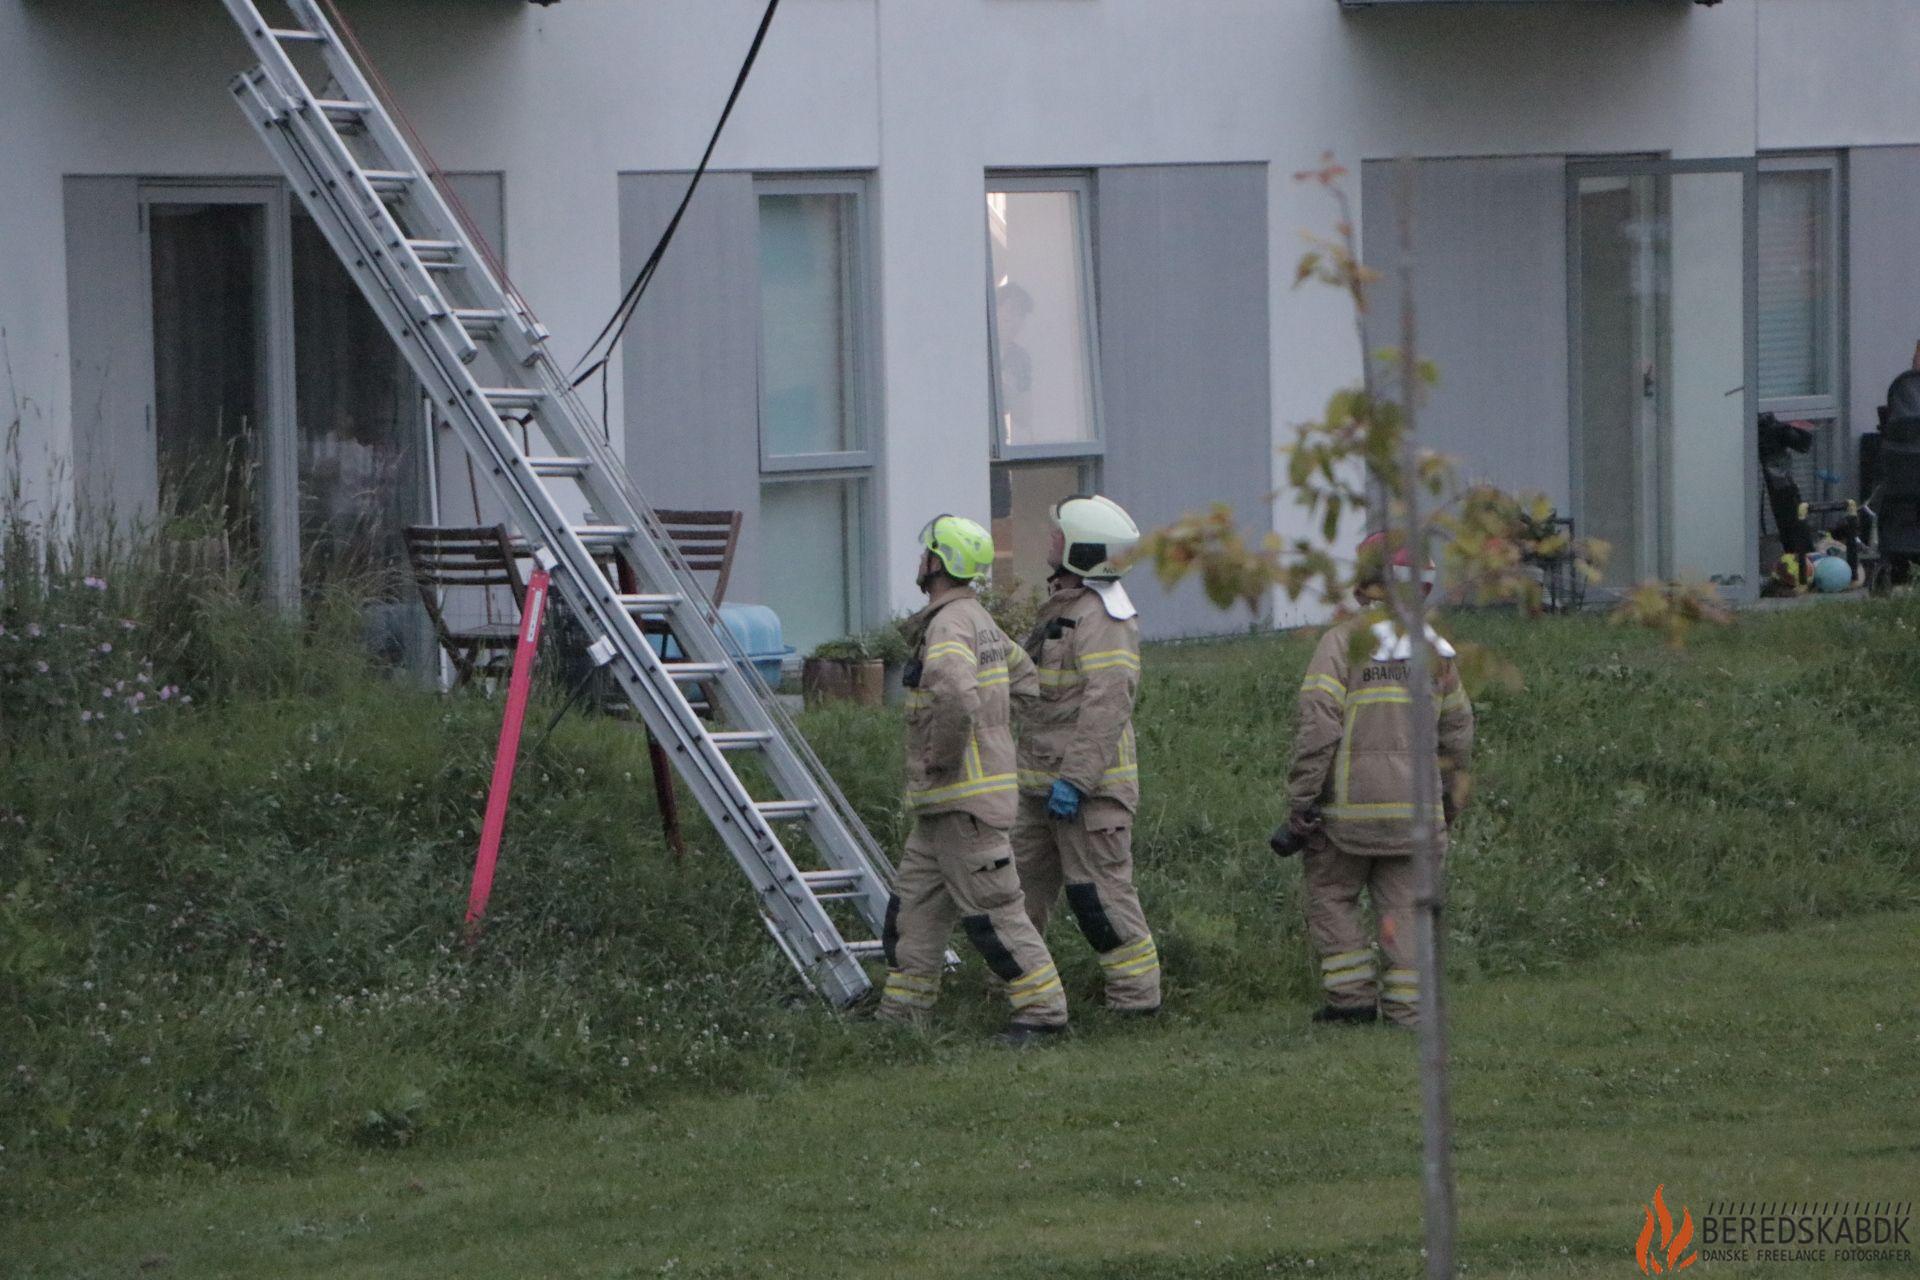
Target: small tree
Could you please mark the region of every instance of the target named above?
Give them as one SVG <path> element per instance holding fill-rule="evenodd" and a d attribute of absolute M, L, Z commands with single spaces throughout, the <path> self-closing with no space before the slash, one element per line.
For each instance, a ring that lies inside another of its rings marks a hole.
<path fill-rule="evenodd" d="M 1370 288 L 1380 277 L 1360 261 L 1344 171 L 1329 153 L 1317 168 L 1294 175 L 1329 191 L 1338 211 L 1333 238 L 1311 237 L 1295 273 L 1295 287 L 1313 280 L 1341 289 L 1351 299 L 1363 362 L 1362 382 L 1334 392 L 1321 420 L 1299 425 L 1287 454 L 1286 490 L 1317 525 L 1318 536 L 1285 541 L 1272 533 L 1256 547 L 1241 538 L 1231 510 L 1221 504 L 1147 535 L 1139 551 L 1169 587 L 1197 572 L 1211 601 L 1222 609 L 1239 600 L 1257 611 L 1277 586 L 1292 601 L 1315 592 L 1343 617 L 1351 612 L 1356 568 L 1331 550 L 1348 520 L 1361 519 L 1425 564 L 1431 547 L 1439 547 L 1443 581 L 1465 603 L 1511 603 L 1531 616 L 1542 611 L 1542 585 L 1530 565 L 1544 559 L 1570 558 L 1574 575 L 1591 582 L 1601 574 L 1608 548 L 1597 540 L 1576 541 L 1550 524 L 1551 502 L 1541 493 L 1511 494 L 1491 485 L 1463 482 L 1455 462 L 1420 445 L 1416 428 L 1422 397 L 1438 381 L 1434 365 L 1419 358 L 1412 287 L 1414 270 L 1411 165 L 1398 165 L 1400 346 L 1368 355 L 1365 341 Z M 1446 1004 L 1443 982 L 1445 883 L 1433 814 L 1440 810 L 1436 714 L 1432 698 L 1428 600 L 1415 582 L 1391 581 L 1384 601 L 1367 612 L 1392 623 L 1409 638 L 1414 762 L 1414 850 L 1419 866 L 1415 937 L 1422 995 L 1420 1050 L 1424 1135 L 1423 1187 L 1427 1274 L 1434 1278 L 1454 1276 L 1454 1221 Z M 1660 630 L 1676 645 L 1699 623 L 1730 620 L 1709 586 L 1649 581 L 1626 593 L 1613 619 Z M 1468 685 L 1519 681 L 1517 672 L 1484 647 L 1462 644 L 1457 652 Z"/>

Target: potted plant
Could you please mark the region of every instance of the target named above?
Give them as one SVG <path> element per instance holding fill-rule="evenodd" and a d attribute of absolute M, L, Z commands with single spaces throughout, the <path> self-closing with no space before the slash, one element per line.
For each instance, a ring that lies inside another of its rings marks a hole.
<path fill-rule="evenodd" d="M 835 700 L 850 700 L 862 705 L 879 706 L 884 702 L 885 668 L 883 660 L 871 651 L 868 636 L 862 635 L 827 641 L 819 645 L 803 660 L 802 691 L 808 705 Z"/>

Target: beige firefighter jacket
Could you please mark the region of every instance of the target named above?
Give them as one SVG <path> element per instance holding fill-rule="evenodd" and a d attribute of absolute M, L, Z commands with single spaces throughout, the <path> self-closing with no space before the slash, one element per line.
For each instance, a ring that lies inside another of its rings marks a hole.
<path fill-rule="evenodd" d="M 1328 842 L 1339 851 L 1354 856 L 1403 856 L 1412 853 L 1413 795 L 1411 695 L 1408 685 L 1407 641 L 1389 624 L 1355 617 L 1331 628 L 1321 639 L 1309 665 L 1299 698 L 1299 721 L 1288 791 L 1293 812 L 1319 808 Z M 1444 641 L 1431 677 L 1438 724 L 1439 795 L 1447 799 L 1447 812 L 1429 815 L 1438 827 L 1465 800 L 1474 731 L 1473 710 Z"/>
<path fill-rule="evenodd" d="M 962 812 L 1003 830 L 1012 826 L 1017 808 L 1015 757 L 1011 728 L 1010 695 L 1016 691 L 1028 697 L 1037 692 L 1032 660 L 1001 631 L 970 589 L 958 588 L 940 593 L 908 623 L 908 635 L 917 637 L 914 663 L 909 665 L 906 707 L 906 774 L 908 807 L 916 814 Z"/>
<path fill-rule="evenodd" d="M 1057 778 L 1069 782 L 1086 797 L 1116 801 L 1130 813 L 1137 809 L 1139 794 L 1137 753 L 1132 715 L 1141 675 L 1139 632 L 1135 619 L 1117 620 L 1109 614 L 1100 595 L 1086 586 L 1058 590 L 1043 604 L 1036 626 L 1025 641 L 1025 651 L 1036 663 L 1039 696 L 1018 703 L 1020 790 L 1045 795 Z"/>

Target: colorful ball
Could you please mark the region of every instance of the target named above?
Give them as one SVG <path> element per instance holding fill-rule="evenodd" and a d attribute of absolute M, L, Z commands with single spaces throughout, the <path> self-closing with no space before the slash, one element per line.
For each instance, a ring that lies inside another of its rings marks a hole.
<path fill-rule="evenodd" d="M 1829 555 L 1815 560 L 1813 568 L 1813 584 L 1816 590 L 1823 592 L 1835 592 L 1847 590 L 1852 586 L 1853 573 L 1843 556 Z"/>

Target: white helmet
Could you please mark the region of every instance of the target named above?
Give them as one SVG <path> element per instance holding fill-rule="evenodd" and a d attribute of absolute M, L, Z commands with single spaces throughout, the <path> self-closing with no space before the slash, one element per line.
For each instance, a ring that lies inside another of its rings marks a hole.
<path fill-rule="evenodd" d="M 1109 498 L 1098 495 L 1075 495 L 1055 504 L 1051 512 L 1053 524 L 1063 533 L 1062 568 L 1086 579 L 1118 579 L 1124 571 L 1117 562 L 1140 541 L 1140 529 L 1123 508 Z"/>

